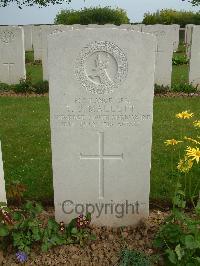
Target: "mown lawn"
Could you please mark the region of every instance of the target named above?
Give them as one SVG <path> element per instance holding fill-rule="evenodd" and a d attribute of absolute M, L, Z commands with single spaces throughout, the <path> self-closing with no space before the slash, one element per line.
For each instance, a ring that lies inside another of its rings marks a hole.
<path fill-rule="evenodd" d="M 28 189 L 26 194 L 26 198 L 33 198 L 47 201 L 53 199 L 52 175 L 51 160 L 49 110 L 48 97 L 0 97 L 0 139 L 2 140 L 3 156 L 5 167 L 5 176 L 7 185 L 12 180 L 19 180 L 27 185 Z M 154 105 L 153 143 L 152 154 L 151 191 L 151 199 L 168 199 L 171 197 L 177 174 L 176 170 L 172 175 L 172 158 L 170 149 L 166 148 L 163 143 L 165 139 L 180 138 L 180 134 L 195 136 L 195 129 L 185 120 L 185 133 L 181 131 L 181 121 L 175 118 L 175 113 L 188 109 L 200 116 L 199 111 L 200 100 L 197 96 L 196 98 L 155 98 Z M 200 169 L 196 168 L 192 175 L 192 183 L 194 188 L 198 184 L 200 175 Z M 174 152 L 174 166 L 179 156 L 179 151 Z"/>

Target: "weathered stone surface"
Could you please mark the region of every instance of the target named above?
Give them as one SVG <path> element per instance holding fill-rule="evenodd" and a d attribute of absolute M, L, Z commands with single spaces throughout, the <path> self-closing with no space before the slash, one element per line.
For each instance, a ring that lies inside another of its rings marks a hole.
<path fill-rule="evenodd" d="M 44 25 L 42 28 L 42 58 L 43 76 L 43 80 L 48 80 L 48 67 L 47 63 L 48 59 L 47 39 L 50 34 L 56 34 L 67 30 L 72 29 L 72 26 L 60 25 Z"/>
<path fill-rule="evenodd" d="M 93 213 L 92 218 L 93 222 L 99 225 L 118 226 L 136 224 L 141 218 L 149 216 L 149 201 L 152 127 L 155 55 L 156 41 L 154 36 L 134 31 L 115 29 L 98 29 L 71 30 L 64 33 L 49 36 L 48 51 L 51 121 L 54 189 L 55 212 L 57 221 L 63 221 L 67 223 L 79 213 L 88 211 Z"/>
<path fill-rule="evenodd" d="M 190 65 L 189 78 L 189 82 L 193 84 L 194 86 L 198 86 L 200 89 L 200 26 L 194 26 L 193 29 L 192 37 L 191 54 Z"/>
<path fill-rule="evenodd" d="M 191 49 L 192 41 L 193 27 L 196 26 L 192 24 L 188 24 L 187 26 L 186 24 L 185 31 L 185 37 L 186 49 L 186 53 L 187 59 L 190 59 L 191 57 Z"/>
<path fill-rule="evenodd" d="M 33 29 L 34 26 L 32 25 L 25 25 L 23 26 L 24 32 L 24 41 L 25 51 L 32 51 L 33 49 L 33 39 L 32 35 Z"/>
<path fill-rule="evenodd" d="M 42 48 L 43 50 L 42 43 L 42 27 L 45 27 L 45 25 L 37 25 L 36 27 L 36 24 L 33 28 L 33 42 L 34 56 L 34 60 L 38 61 L 41 60 L 42 60 Z"/>
<path fill-rule="evenodd" d="M 156 84 L 170 87 L 171 85 L 172 65 L 172 61 L 174 46 L 174 30 L 172 27 L 156 24 L 158 25 L 153 25 L 143 26 L 142 30 L 144 31 L 142 32 L 150 33 L 156 36 L 157 40 L 156 57 L 155 81 Z"/>
<path fill-rule="evenodd" d="M 5 183 L 4 177 L 3 162 L 2 156 L 1 145 L 1 141 L 0 143 L 0 202 L 5 202 L 6 204 L 7 200 L 6 198 Z"/>
<path fill-rule="evenodd" d="M 0 82 L 10 84 L 15 84 L 19 83 L 20 79 L 24 79 L 26 76 L 25 61 L 24 38 L 24 33 L 22 28 L 17 26 L 0 26 Z"/>
<path fill-rule="evenodd" d="M 174 47 L 174 51 L 177 51 L 179 46 L 179 37 L 180 25 L 174 24 L 170 26 L 173 27 L 174 31 L 174 46 L 173 44 Z"/>

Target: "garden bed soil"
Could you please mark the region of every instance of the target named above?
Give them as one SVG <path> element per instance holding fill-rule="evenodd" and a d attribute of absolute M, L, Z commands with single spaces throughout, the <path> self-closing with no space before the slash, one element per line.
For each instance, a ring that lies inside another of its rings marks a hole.
<path fill-rule="evenodd" d="M 136 227 L 111 228 L 105 227 L 99 227 L 91 226 L 91 229 L 96 236 L 96 240 L 88 242 L 83 248 L 78 245 L 68 245 L 56 247 L 46 253 L 42 253 L 36 245 L 29 257 L 28 261 L 24 265 L 28 266 L 33 265 L 44 266 L 42 265 L 77 266 L 112 266 L 119 264 L 120 256 L 120 251 L 125 248 L 144 252 L 148 255 L 155 255 L 156 251 L 153 247 L 152 243 L 155 235 L 167 215 L 169 215 L 169 212 L 162 212 L 158 210 L 152 210 L 148 219 L 143 221 Z M 0 257 L 0 265 L 10 266 L 14 266 L 18 265 L 16 259 L 14 250 L 9 250 L 7 254 L 4 254 L 4 258 Z M 53 208 L 50 208 L 42 214 L 42 219 L 46 222 L 53 214 Z M 157 263 L 154 265 L 162 265 L 162 260 L 160 260 L 159 264 Z"/>

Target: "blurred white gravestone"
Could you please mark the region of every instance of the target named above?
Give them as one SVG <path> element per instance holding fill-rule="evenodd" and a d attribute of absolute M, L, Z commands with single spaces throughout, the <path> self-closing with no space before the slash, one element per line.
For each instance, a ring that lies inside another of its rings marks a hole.
<path fill-rule="evenodd" d="M 17 26 L 0 26 L 0 82 L 10 84 L 16 84 L 20 82 L 20 79 L 25 79 L 26 77 L 25 60 L 24 37 L 24 33 L 22 28 Z"/>
<path fill-rule="evenodd" d="M 47 65 L 48 59 L 48 54 L 47 43 L 47 39 L 48 35 L 52 34 L 56 34 L 62 32 L 66 30 L 72 29 L 72 26 L 62 25 L 43 25 L 42 30 L 42 60 L 43 76 L 43 80 L 47 80 L 48 82 L 48 63 Z"/>
<path fill-rule="evenodd" d="M 179 37 L 180 25 L 174 24 L 173 25 L 169 25 L 169 27 L 173 27 L 174 31 L 174 46 L 173 44 L 174 47 L 174 51 L 177 51 L 179 46 Z"/>
<path fill-rule="evenodd" d="M 151 35 L 138 32 L 118 29 L 94 28 L 93 29 L 73 30 L 58 34 L 49 36 L 48 47 L 48 62 L 49 74 L 52 145 L 55 213 L 57 221 L 63 221 L 67 223 L 79 213 L 88 211 L 92 213 L 93 222 L 98 225 L 117 226 L 136 224 L 140 219 L 148 216 L 149 210 L 150 175 L 153 107 L 154 81 L 156 38 Z"/>
<path fill-rule="evenodd" d="M 46 25 L 40 25 L 36 26 L 36 24 L 33 28 L 33 42 L 34 56 L 34 60 L 37 61 L 42 60 L 42 27 Z"/>
<path fill-rule="evenodd" d="M 160 25 L 159 24 L 157 25 L 153 25 L 143 26 L 142 30 L 147 33 L 151 33 L 157 37 L 157 47 L 155 51 L 156 53 L 156 61 L 155 78 L 155 82 L 157 85 L 166 86 L 170 87 L 171 85 L 172 65 L 172 61 L 174 45 L 174 30 L 172 27 Z"/>
<path fill-rule="evenodd" d="M 193 84 L 194 86 L 198 86 L 200 89 L 200 26 L 194 26 L 193 29 L 191 47 L 191 54 L 190 63 L 189 78 L 189 82 Z"/>
<path fill-rule="evenodd" d="M 24 39 L 25 47 L 25 51 L 32 51 L 33 47 L 32 33 L 33 29 L 34 26 L 32 25 L 25 25 L 23 26 L 24 32 Z"/>
<path fill-rule="evenodd" d="M 192 39 L 193 29 L 195 25 L 191 24 L 187 24 L 189 25 L 186 25 L 185 30 L 185 37 L 186 49 L 186 53 L 187 59 L 190 59 L 191 57 L 191 51 Z"/>
<path fill-rule="evenodd" d="M 6 203 L 7 201 L 6 197 L 5 184 L 4 176 L 3 163 L 2 153 L 1 146 L 1 141 L 0 143 L 0 202 L 2 202 Z"/>

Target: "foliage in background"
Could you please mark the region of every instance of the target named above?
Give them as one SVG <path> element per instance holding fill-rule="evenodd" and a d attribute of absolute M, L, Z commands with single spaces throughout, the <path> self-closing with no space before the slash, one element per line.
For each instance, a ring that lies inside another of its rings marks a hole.
<path fill-rule="evenodd" d="M 48 81 L 39 81 L 33 84 L 31 79 L 30 76 L 27 76 L 27 79 L 21 79 L 19 84 L 7 85 L 9 84 L 0 83 L 0 93 L 7 92 L 15 92 L 16 94 L 20 93 L 25 94 L 30 93 L 43 94 L 48 92 L 49 90 L 49 86 Z"/>
<path fill-rule="evenodd" d="M 200 23 L 200 12 L 184 11 L 179 11 L 171 9 L 162 9 L 162 10 L 152 13 L 149 12 L 144 14 L 143 23 L 147 25 L 160 24 L 164 24 L 168 25 L 173 24 L 178 24 L 182 27 L 185 27 L 185 25 L 190 24 L 194 24 L 199 25 Z"/>
<path fill-rule="evenodd" d="M 129 23 L 129 19 L 125 10 L 118 8 L 114 9 L 110 7 L 93 7 L 89 8 L 85 8 L 80 10 L 63 10 L 58 14 L 56 16 L 55 20 L 55 24 L 62 24 L 66 25 L 79 24 L 87 25 L 88 24 L 114 24 L 116 25 L 125 24 Z"/>
<path fill-rule="evenodd" d="M 191 93 L 197 93 L 198 91 L 198 87 L 191 84 L 189 84 L 185 82 L 180 82 L 182 83 L 174 84 L 173 83 L 172 90 L 174 92 L 181 92 L 190 94 Z"/>

